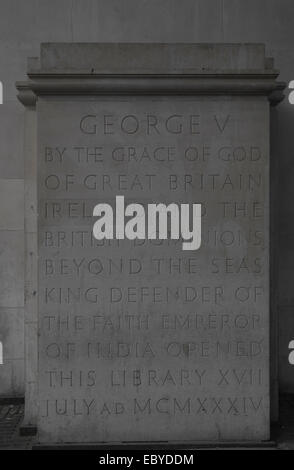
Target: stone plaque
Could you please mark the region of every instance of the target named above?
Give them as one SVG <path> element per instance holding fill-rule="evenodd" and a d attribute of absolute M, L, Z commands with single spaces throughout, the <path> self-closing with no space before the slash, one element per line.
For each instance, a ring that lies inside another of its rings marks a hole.
<path fill-rule="evenodd" d="M 231 93 L 215 91 L 224 77 L 215 77 L 210 90 L 186 88 L 186 93 L 159 90 L 146 92 L 152 81 L 134 94 L 133 84 L 121 94 L 114 88 L 107 93 L 99 88 L 84 90 L 90 78 L 78 77 L 66 87 L 66 82 L 41 92 L 37 86 L 49 87 L 37 75 L 31 89 L 37 94 L 38 170 L 38 294 L 38 439 L 42 442 L 96 442 L 264 440 L 269 438 L 269 116 L 268 89 L 253 93 L 238 88 Z M 115 210 L 116 196 L 124 196 L 124 204 L 140 203 L 147 210 L 148 204 L 201 204 L 201 247 L 196 250 L 183 250 L 183 239 L 128 239 L 96 240 L 93 235 L 93 208 L 100 203 L 110 204 Z M 261 67 L 254 56 L 254 68 Z"/>

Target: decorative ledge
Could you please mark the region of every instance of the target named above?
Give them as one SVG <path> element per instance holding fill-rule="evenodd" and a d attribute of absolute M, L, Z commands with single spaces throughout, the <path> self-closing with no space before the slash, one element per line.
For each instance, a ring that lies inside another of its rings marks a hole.
<path fill-rule="evenodd" d="M 265 57 L 265 49 L 263 44 L 123 44 L 51 43 L 41 45 L 41 53 L 40 60 L 36 58 L 29 59 L 28 76 L 30 80 L 16 83 L 19 100 L 26 106 L 33 106 L 38 96 L 55 95 L 197 95 L 256 95 L 267 96 L 272 104 L 276 104 L 283 99 L 283 90 L 286 84 L 276 81 L 279 72 L 273 68 L 273 59 Z"/>

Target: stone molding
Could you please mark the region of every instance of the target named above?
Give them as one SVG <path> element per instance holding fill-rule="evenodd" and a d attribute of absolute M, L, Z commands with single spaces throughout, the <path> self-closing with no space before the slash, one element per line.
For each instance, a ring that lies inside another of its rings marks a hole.
<path fill-rule="evenodd" d="M 18 97 L 24 106 L 34 106 L 38 96 L 102 95 L 126 95 L 199 96 L 204 95 L 265 96 L 275 105 L 283 99 L 284 82 L 276 82 L 279 73 L 274 68 L 272 59 L 265 57 L 264 46 L 260 44 L 138 44 L 97 44 L 53 43 L 41 45 L 41 59 L 31 58 L 28 64 L 28 82 L 17 82 Z M 216 70 L 215 64 L 219 65 Z"/>

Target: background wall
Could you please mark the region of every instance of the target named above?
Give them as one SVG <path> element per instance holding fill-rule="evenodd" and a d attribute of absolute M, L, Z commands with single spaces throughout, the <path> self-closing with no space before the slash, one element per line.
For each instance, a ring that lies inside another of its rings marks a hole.
<path fill-rule="evenodd" d="M 24 299 L 24 203 L 23 124 L 24 108 L 16 99 L 15 81 L 25 79 L 27 56 L 39 56 L 40 42 L 204 42 L 262 42 L 266 44 L 267 56 L 274 57 L 276 67 L 281 70 L 280 79 L 288 82 L 294 78 L 294 0 L 288 0 L 0 0 L 0 78 L 4 87 L 4 102 L 0 107 L 0 339 L 4 346 L 4 364 L 0 366 L 0 395 L 23 394 L 24 329 L 23 319 Z M 272 186 L 276 188 L 276 206 L 277 218 L 273 227 L 275 256 L 274 275 L 275 299 L 279 317 L 280 329 L 279 337 L 280 349 L 280 389 L 285 392 L 294 392 L 294 367 L 288 364 L 288 344 L 290 339 L 294 339 L 294 166 L 294 107 L 285 99 L 275 112 L 273 131 L 276 163 Z"/>

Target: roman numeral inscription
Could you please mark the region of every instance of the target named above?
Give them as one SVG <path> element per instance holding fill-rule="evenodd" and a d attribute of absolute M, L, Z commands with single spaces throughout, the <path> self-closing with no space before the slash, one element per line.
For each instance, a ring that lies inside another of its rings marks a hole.
<path fill-rule="evenodd" d="M 29 81 L 18 83 L 19 98 L 28 109 L 26 131 L 26 253 L 27 292 L 26 301 L 28 353 L 27 374 L 26 421 L 37 425 L 39 443 L 138 443 L 163 442 L 174 443 L 265 441 L 270 436 L 269 317 L 269 230 L 270 102 L 278 103 L 283 89 L 271 60 L 266 60 L 264 46 L 257 44 L 131 44 L 46 43 L 41 46 L 40 60 L 29 60 Z M 37 152 L 29 140 L 36 136 Z"/>
<path fill-rule="evenodd" d="M 266 104 L 261 100 L 255 104 L 253 114 L 243 98 L 226 101 L 187 99 L 137 99 L 132 101 L 101 98 L 96 102 L 65 100 L 61 102 L 42 101 L 39 106 L 39 223 L 40 369 L 41 379 L 40 422 L 45 431 L 60 424 L 60 430 L 70 419 L 72 440 L 90 440 L 94 431 L 96 440 L 192 440 L 227 439 L 233 439 L 245 432 L 248 438 L 254 438 L 264 415 L 268 413 L 268 374 L 265 362 L 268 352 L 268 342 L 265 333 L 267 313 L 267 194 L 265 188 L 267 178 L 268 150 L 263 119 Z M 155 214 L 152 226 L 150 212 L 159 203 L 166 211 Z M 186 208 L 190 215 L 186 224 L 180 212 Z"/>

